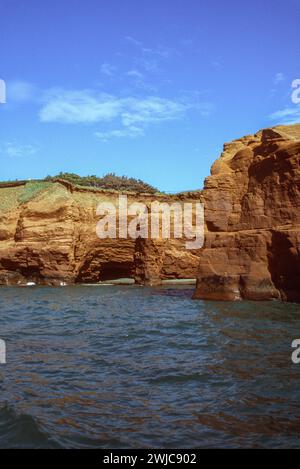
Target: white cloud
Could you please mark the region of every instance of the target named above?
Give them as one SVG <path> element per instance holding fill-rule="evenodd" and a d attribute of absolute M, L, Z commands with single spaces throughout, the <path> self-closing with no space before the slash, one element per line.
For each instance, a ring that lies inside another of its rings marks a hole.
<path fill-rule="evenodd" d="M 108 63 L 103 63 L 101 67 L 101 73 L 107 76 L 112 76 L 116 73 L 117 69 L 116 67 Z"/>
<path fill-rule="evenodd" d="M 133 70 L 129 70 L 126 74 L 127 76 L 137 79 L 143 79 L 144 75 L 142 73 L 135 69 L 131 69 Z"/>
<path fill-rule="evenodd" d="M 106 142 L 111 139 L 117 138 L 121 138 L 125 137 L 134 138 L 144 136 L 145 132 L 143 128 L 133 126 L 129 126 L 121 129 L 117 129 L 109 131 L 103 132 L 95 132 L 95 136 L 102 140 L 102 141 Z"/>
<path fill-rule="evenodd" d="M 45 100 L 46 102 L 40 111 L 39 115 L 42 122 L 56 122 L 69 124 L 80 123 L 93 123 L 101 121 L 108 121 L 118 116 L 121 110 L 119 101 L 112 96 L 106 94 L 102 94 L 98 96 L 90 90 L 68 91 L 56 89 L 47 93 Z"/>
<path fill-rule="evenodd" d="M 151 96 L 144 99 L 128 98 L 123 101 L 124 105 L 123 111 L 121 117 L 123 125 L 130 126 L 138 123 L 141 124 L 147 124 L 151 123 L 177 119 L 183 116 L 189 107 L 189 105 L 177 101 Z"/>
<path fill-rule="evenodd" d="M 18 157 L 27 157 L 32 156 L 37 153 L 38 149 L 32 145 L 26 144 L 26 145 L 15 143 L 17 142 L 6 142 L 1 146 L 0 151 L 4 156 L 15 158 Z"/>
<path fill-rule="evenodd" d="M 194 109 L 203 116 L 208 116 L 212 111 L 212 106 L 208 103 L 199 103 L 195 100 L 187 99 L 168 99 L 156 96 L 148 96 L 141 98 L 129 96 L 130 97 L 120 97 L 112 95 L 97 93 L 91 90 L 86 90 L 68 91 L 59 89 L 55 89 L 48 92 L 45 96 L 45 102 L 40 112 L 40 118 L 41 122 L 53 122 L 67 124 L 84 124 L 111 123 L 116 125 L 117 130 L 105 130 L 96 132 L 96 135 L 103 140 L 114 137 L 118 138 L 123 137 L 136 137 L 144 135 L 146 127 L 152 124 L 157 124 L 173 120 L 181 119 L 185 117 L 188 111 Z"/>
<path fill-rule="evenodd" d="M 289 125 L 293 124 L 298 123 L 300 122 L 300 106 L 295 106 L 294 107 L 290 107 L 274 112 L 268 117 L 278 125 L 281 124 Z"/>

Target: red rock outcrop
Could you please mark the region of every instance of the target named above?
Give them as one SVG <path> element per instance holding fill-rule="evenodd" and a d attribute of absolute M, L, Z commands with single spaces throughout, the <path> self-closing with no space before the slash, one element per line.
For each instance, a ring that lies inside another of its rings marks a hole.
<path fill-rule="evenodd" d="M 197 285 L 194 297 L 199 299 L 222 300 L 235 300 L 240 299 L 259 300 L 280 299 L 288 301 L 300 301 L 300 128 L 300 124 L 292 126 L 284 126 L 267 129 L 225 145 L 221 157 L 212 165 L 211 176 L 206 179 L 202 195 L 205 208 L 206 236 L 204 247 L 200 255 Z"/>
<path fill-rule="evenodd" d="M 54 182 L 19 182 L 0 185 L 0 284 L 8 285 L 23 284 L 29 282 L 52 285 L 82 283 L 96 283 L 100 281 L 126 277 L 135 278 L 138 283 L 147 284 L 158 284 L 165 279 L 196 278 L 199 259 L 199 253 L 186 251 L 184 240 L 178 239 L 167 241 L 154 241 L 127 239 L 99 239 L 96 234 L 96 227 L 99 217 L 95 212 L 99 202 L 108 202 L 118 205 L 118 193 L 75 186 L 65 181 L 58 180 Z M 135 202 L 144 202 L 147 206 L 154 200 L 169 202 L 198 199 L 199 194 L 192 194 L 179 197 L 128 193 L 128 204 Z M 159 246 L 153 258 L 152 248 L 155 244 Z"/>
<path fill-rule="evenodd" d="M 204 202 L 206 231 L 205 245 L 202 250 L 190 251 L 185 248 L 186 239 L 99 239 L 96 234 L 96 227 L 99 217 L 95 214 L 99 202 L 109 202 L 117 205 L 118 193 L 81 187 L 59 180 L 52 182 L 22 182 L 0 185 L 0 284 L 11 285 L 33 282 L 38 284 L 91 283 L 123 277 L 133 278 L 140 284 L 160 284 L 162 280 L 192 278 L 198 277 L 195 298 L 218 300 L 250 299 L 254 300 L 281 299 L 289 301 L 300 301 L 300 211 L 300 125 L 267 129 L 225 145 L 223 154 L 214 164 L 202 192 L 173 196 L 128 193 L 128 202 L 144 202 L 148 208 L 153 200 L 164 202 Z"/>

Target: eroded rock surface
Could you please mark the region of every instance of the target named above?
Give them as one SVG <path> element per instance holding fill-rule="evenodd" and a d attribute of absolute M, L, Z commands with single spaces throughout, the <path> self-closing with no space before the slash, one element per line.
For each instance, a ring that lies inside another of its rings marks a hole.
<path fill-rule="evenodd" d="M 184 240 L 154 241 L 128 239 L 99 239 L 96 234 L 96 227 L 99 217 L 95 212 L 99 203 L 106 202 L 118 205 L 118 193 L 78 187 L 64 181 L 50 182 L 13 183 L 0 186 L 0 284 L 9 285 L 21 285 L 31 282 L 54 285 L 80 283 L 92 283 L 120 278 L 135 278 L 139 284 L 158 284 L 164 279 L 196 278 L 199 261 L 199 252 L 186 252 Z M 185 199 L 182 195 L 177 198 L 165 196 L 140 195 L 128 193 L 128 204 L 135 202 L 144 202 L 147 206 L 154 200 L 171 203 L 175 201 L 182 203 Z M 199 201 L 199 195 L 186 195 L 187 201 Z"/>
<path fill-rule="evenodd" d="M 205 204 L 206 238 L 204 248 L 201 252 L 195 298 L 217 300 L 229 300 L 242 299 L 257 300 L 280 299 L 300 302 L 300 124 L 292 126 L 283 126 L 263 130 L 254 135 L 244 137 L 224 146 L 224 152 L 212 167 L 211 176 L 206 179 L 202 196 Z"/>
<path fill-rule="evenodd" d="M 0 186 L 0 284 L 11 285 L 33 282 L 38 284 L 91 283 L 125 277 L 135 278 L 136 283 L 154 285 L 170 279 L 198 278 L 195 298 L 218 300 L 250 299 L 254 300 L 281 299 L 289 301 L 300 301 L 300 165 L 300 125 L 267 129 L 225 145 L 223 154 L 214 164 L 202 192 L 179 195 L 175 197 L 129 194 L 127 203 L 142 202 L 149 206 L 154 199 L 163 202 L 204 202 L 206 233 L 204 249 L 195 251 L 186 250 L 186 239 L 99 239 L 96 234 L 96 226 L 99 218 L 96 214 L 97 205 L 101 202 L 111 202 L 117 205 L 118 193 L 79 187 L 63 181 L 50 182 L 14 183 Z"/>

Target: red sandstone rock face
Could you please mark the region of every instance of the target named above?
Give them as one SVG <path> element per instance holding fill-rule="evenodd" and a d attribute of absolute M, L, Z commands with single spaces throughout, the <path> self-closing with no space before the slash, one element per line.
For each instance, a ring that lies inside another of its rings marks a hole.
<path fill-rule="evenodd" d="M 135 278 L 137 283 L 147 285 L 159 285 L 162 279 L 166 280 L 177 279 L 195 279 L 197 274 L 200 250 L 187 250 L 185 246 L 186 240 L 176 240 L 172 239 L 168 240 L 137 239 L 136 244 L 134 257 L 135 269 Z"/>
<path fill-rule="evenodd" d="M 9 184 L 0 188 L 0 284 L 9 285 L 30 283 L 59 285 L 61 283 L 96 283 L 100 281 L 128 277 L 135 278 L 138 283 L 158 284 L 164 279 L 196 278 L 199 261 L 199 253 L 186 251 L 184 240 L 157 241 L 149 242 L 144 240 L 124 239 L 99 239 L 96 234 L 96 226 L 99 218 L 96 214 L 96 208 L 100 202 L 110 202 L 117 205 L 118 194 L 76 187 L 62 181 L 52 183 Z M 130 194 L 127 203 L 142 202 L 148 204 L 157 198 L 149 195 L 141 196 Z M 174 202 L 174 197 L 158 196 L 159 201 Z M 156 243 L 158 247 L 155 251 L 152 248 Z M 179 202 L 183 201 L 183 197 L 178 197 Z M 186 198 L 191 201 L 191 196 Z"/>
<path fill-rule="evenodd" d="M 211 176 L 206 179 L 203 197 L 205 206 L 206 236 L 205 245 L 200 255 L 200 260 L 195 298 L 218 300 L 234 300 L 239 299 L 264 300 L 279 298 L 289 301 L 300 301 L 300 125 L 267 129 L 224 146 L 224 152 L 212 167 Z"/>
<path fill-rule="evenodd" d="M 204 249 L 196 251 L 186 251 L 184 239 L 161 240 L 99 239 L 95 230 L 97 222 L 96 207 L 101 202 L 116 202 L 118 194 L 75 187 L 61 181 L 54 183 L 13 184 L 0 188 L 0 284 L 22 284 L 31 281 L 41 284 L 52 284 L 84 282 L 91 283 L 122 277 L 134 277 L 138 283 L 154 285 L 165 279 L 194 278 L 198 269 L 198 279 L 195 298 L 222 300 L 248 299 L 261 300 L 276 298 L 291 301 L 300 301 L 300 263 L 299 259 L 300 239 L 300 170 L 299 166 L 300 150 L 300 125 L 265 130 L 225 145 L 224 152 L 212 167 L 212 175 L 206 179 L 204 191 L 175 198 L 164 197 L 160 200 L 168 202 L 203 201 L 205 205 L 206 237 Z M 145 202 L 148 206 L 155 196 L 138 196 L 131 194 L 129 202 Z"/>

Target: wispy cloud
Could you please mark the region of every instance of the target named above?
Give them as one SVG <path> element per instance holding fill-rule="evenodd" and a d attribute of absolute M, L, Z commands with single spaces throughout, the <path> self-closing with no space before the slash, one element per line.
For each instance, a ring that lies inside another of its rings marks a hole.
<path fill-rule="evenodd" d="M 129 86 L 134 88 L 135 89 L 143 90 L 144 92 L 151 93 L 157 93 L 157 87 L 150 83 L 147 79 L 144 73 L 141 72 L 137 69 L 133 69 L 128 71 L 125 75 L 129 82 Z"/>
<path fill-rule="evenodd" d="M 101 73 L 107 76 L 113 76 L 117 71 L 117 67 L 114 66 L 114 65 L 107 63 L 103 63 L 101 67 Z"/>
<path fill-rule="evenodd" d="M 270 115 L 269 118 L 276 124 L 289 125 L 293 124 L 298 123 L 300 122 L 300 105 L 292 107 L 287 107 L 281 110 L 275 112 Z"/>
<path fill-rule="evenodd" d="M 275 75 L 274 80 L 274 85 L 277 85 L 283 82 L 284 80 L 285 82 L 285 75 L 281 72 L 279 72 Z"/>
<path fill-rule="evenodd" d="M 4 142 L 0 147 L 0 153 L 4 156 L 13 158 L 22 157 L 27 157 L 32 156 L 36 154 L 38 150 L 38 148 L 32 145 L 28 144 L 21 144 L 14 142 Z"/>
<path fill-rule="evenodd" d="M 142 53 L 150 55 L 159 56 L 164 58 L 168 58 L 172 53 L 173 49 L 169 47 L 164 46 L 160 45 L 160 44 L 154 47 L 147 46 L 142 42 L 138 40 L 131 36 L 126 36 L 125 39 L 130 43 L 136 47 L 139 48 Z"/>
<path fill-rule="evenodd" d="M 158 97 L 151 96 L 143 99 L 130 98 L 124 99 L 124 108 L 121 116 L 122 122 L 125 126 L 130 126 L 137 123 L 148 124 L 150 123 L 167 121 L 177 119 L 183 117 L 186 112 L 190 107 L 190 104 L 174 100 L 170 100 Z"/>
<path fill-rule="evenodd" d="M 137 79 L 143 79 L 144 77 L 143 73 L 142 73 L 139 71 L 135 69 L 131 69 L 133 70 L 129 70 L 126 74 L 127 76 Z"/>
<path fill-rule="evenodd" d="M 136 61 L 145 71 L 150 72 L 157 72 L 159 67 L 159 63 L 163 60 L 169 59 L 173 55 L 178 52 L 176 50 L 166 46 L 158 45 L 154 47 L 147 46 L 142 42 L 138 40 L 131 36 L 127 36 L 125 39 L 138 50 L 139 55 L 136 59 Z"/>
<path fill-rule="evenodd" d="M 121 111 L 121 103 L 113 96 L 105 94 L 98 95 L 89 90 L 69 91 L 58 89 L 53 89 L 46 94 L 45 101 L 46 101 L 39 114 L 41 122 L 55 122 L 67 124 L 86 123 L 94 123 L 102 121 L 109 121 L 117 117 Z"/>
<path fill-rule="evenodd" d="M 44 103 L 39 115 L 41 122 L 52 122 L 66 124 L 91 124 L 106 123 L 115 126 L 115 129 L 104 130 L 95 132 L 95 135 L 103 140 L 108 140 L 109 138 L 132 137 L 138 137 L 144 135 L 146 128 L 153 124 L 160 124 L 164 122 L 185 118 L 187 114 L 190 110 L 194 110 L 204 117 L 210 115 L 213 109 L 211 104 L 207 103 L 200 103 L 187 98 L 180 98 L 168 99 L 158 96 L 134 97 L 136 96 L 120 97 L 96 92 L 92 90 L 84 90 L 70 91 L 59 89 L 55 89 L 48 92 Z"/>
<path fill-rule="evenodd" d="M 126 137 L 129 138 L 134 138 L 143 136 L 145 134 L 145 130 L 143 128 L 134 126 L 129 126 L 119 129 L 117 129 L 104 132 L 95 132 L 95 136 L 104 142 L 106 142 L 112 139 L 117 139 Z"/>
<path fill-rule="evenodd" d="M 192 104 L 153 96 L 142 98 L 129 97 L 125 98 L 120 98 L 116 96 L 105 94 L 97 94 L 90 90 L 72 91 L 54 90 L 48 94 L 48 99 L 40 112 L 40 118 L 42 122 L 56 122 L 68 124 L 81 123 L 94 123 L 104 121 L 110 121 L 119 117 L 125 126 L 136 122 L 150 122 L 174 119 L 183 114 L 185 111 L 193 106 Z"/>
<path fill-rule="evenodd" d="M 142 42 L 141 42 L 137 40 L 131 36 L 126 36 L 125 39 L 129 42 L 135 45 L 135 46 L 142 47 L 143 47 L 143 46 Z"/>
<path fill-rule="evenodd" d="M 191 110 L 203 117 L 208 117 L 214 110 L 212 103 L 202 102 L 198 94 L 183 93 L 179 96 L 171 98 L 159 96 L 157 91 L 147 87 L 143 80 L 144 76 L 142 72 L 135 67 L 126 72 L 126 76 L 137 82 L 134 92 L 130 89 L 124 90 L 121 95 L 105 93 L 92 89 L 67 90 L 63 88 L 55 88 L 44 90 L 37 88 L 27 82 L 15 82 L 12 88 L 16 102 L 23 103 L 31 100 L 35 106 L 39 106 L 38 115 L 41 123 L 45 123 L 97 125 L 101 124 L 103 128 L 93 129 L 93 134 L 104 141 L 113 138 L 130 137 L 142 137 L 150 126 L 186 118 Z M 30 145 L 18 145 L 13 142 L 8 142 L 0 148 L 2 153 L 12 157 L 33 155 L 38 150 Z"/>

